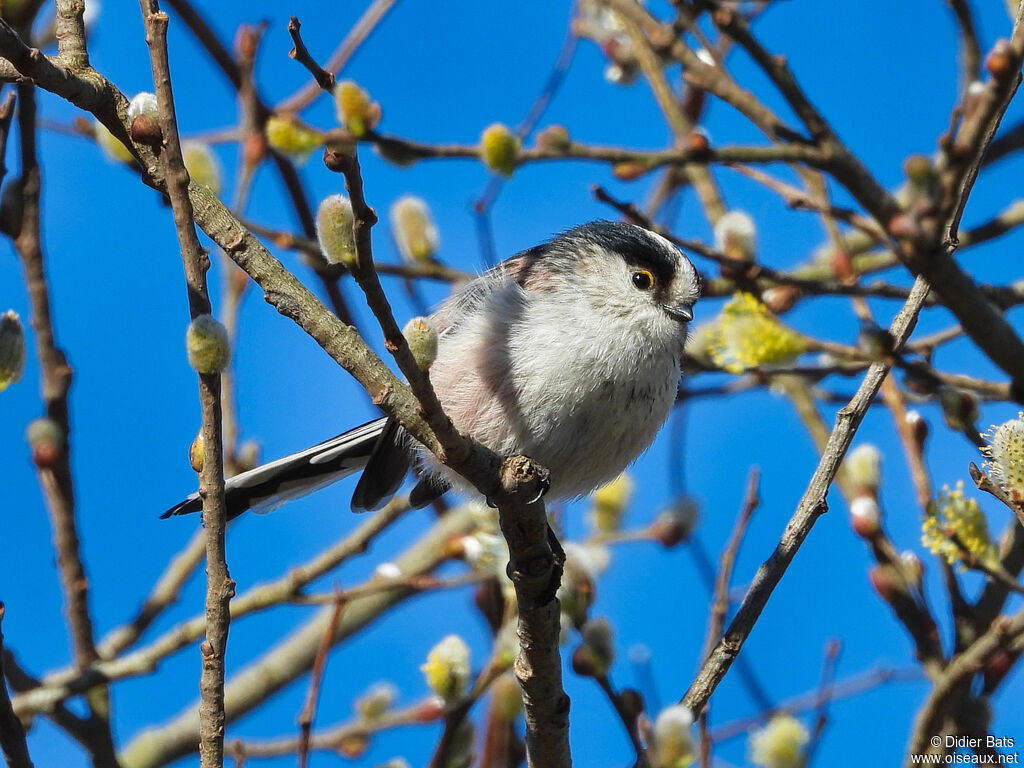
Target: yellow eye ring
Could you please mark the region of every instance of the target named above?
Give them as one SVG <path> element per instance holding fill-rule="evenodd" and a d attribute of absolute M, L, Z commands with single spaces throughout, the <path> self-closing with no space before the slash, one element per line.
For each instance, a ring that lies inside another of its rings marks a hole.
<path fill-rule="evenodd" d="M 632 283 L 637 289 L 645 291 L 649 290 L 655 285 L 655 279 L 653 273 L 645 269 L 636 271 L 632 275 Z"/>

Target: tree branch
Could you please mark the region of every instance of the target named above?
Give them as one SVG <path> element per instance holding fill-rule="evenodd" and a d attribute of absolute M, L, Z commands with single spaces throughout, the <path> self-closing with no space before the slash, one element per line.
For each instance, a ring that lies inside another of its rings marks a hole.
<path fill-rule="evenodd" d="M 200 722 L 200 765 L 204 768 L 219 768 L 223 765 L 225 716 L 224 709 L 225 658 L 230 620 L 229 602 L 235 593 L 235 584 L 229 574 L 226 558 L 227 509 L 225 500 L 223 454 L 223 434 L 220 371 L 210 373 L 199 372 L 199 394 L 202 416 L 203 455 L 199 493 L 203 501 L 202 520 L 206 533 L 206 639 L 201 648 L 202 658 Z M 160 156 L 167 194 L 170 200 L 187 283 L 190 314 L 193 320 L 212 311 L 206 279 L 209 260 L 197 237 L 192 204 L 188 195 L 189 177 L 182 157 L 168 61 L 167 34 L 168 16 L 160 11 L 157 0 L 141 0 L 163 140 Z"/>
<path fill-rule="evenodd" d="M 773 591 L 819 516 L 827 511 L 826 494 L 839 469 L 842 460 L 865 413 L 874 399 L 889 368 L 886 364 L 874 363 L 870 368 L 853 399 L 838 413 L 836 423 L 814 474 L 774 553 L 758 570 L 736 615 L 682 699 L 683 704 L 698 712 L 703 708 L 739 653 Z M 890 329 L 897 351 L 910 335 L 928 291 L 927 283 L 918 277 L 909 299 L 893 322 Z"/>
<path fill-rule="evenodd" d="M 229 723 L 263 703 L 266 699 L 311 669 L 320 642 L 333 614 L 333 607 L 325 606 L 310 620 L 293 632 L 278 645 L 238 672 L 229 680 L 225 689 L 226 718 Z M 166 725 L 141 733 L 121 753 L 123 768 L 156 768 L 195 751 L 198 736 L 199 722 L 195 707 L 190 705 Z M 393 561 L 403 574 L 419 573 L 435 565 L 444 544 L 454 537 L 470 532 L 475 525 L 472 509 L 464 507 L 451 510 L 399 557 Z M 331 645 L 336 645 L 355 633 L 416 591 L 410 587 L 353 598 L 334 627 Z"/>

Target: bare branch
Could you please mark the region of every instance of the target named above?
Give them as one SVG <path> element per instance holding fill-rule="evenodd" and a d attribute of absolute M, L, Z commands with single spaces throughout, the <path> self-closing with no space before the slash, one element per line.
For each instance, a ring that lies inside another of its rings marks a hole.
<path fill-rule="evenodd" d="M 301 24 L 298 18 L 293 15 L 290 19 L 287 28 L 293 42 L 293 47 L 288 56 L 301 64 L 310 72 L 320 89 L 330 92 L 334 89 L 335 78 L 332 73 L 324 70 L 311 55 L 302 40 L 300 32 Z"/>
<path fill-rule="evenodd" d="M 352 56 L 373 32 L 381 21 L 398 1 L 396 0 L 374 0 L 341 42 L 338 48 L 327 60 L 326 69 L 332 78 L 341 70 Z M 275 110 L 298 112 L 311 104 L 322 92 L 322 86 L 318 83 L 308 84 L 296 93 L 276 105 Z"/>
<path fill-rule="evenodd" d="M 230 618 L 229 602 L 235 593 L 235 583 L 230 577 L 226 560 L 227 511 L 224 492 L 223 434 L 220 376 L 219 372 L 199 374 L 199 396 L 202 414 L 203 459 L 199 493 L 203 501 L 202 519 L 206 534 L 206 639 L 201 648 L 202 658 L 200 722 L 200 765 L 204 768 L 219 768 L 223 765 L 225 716 L 224 707 L 225 658 Z M 160 158 L 183 260 L 192 320 L 210 313 L 211 307 L 206 279 L 209 259 L 198 239 L 192 205 L 188 192 L 189 176 L 182 157 L 172 90 L 167 47 L 168 16 L 160 11 L 157 0 L 140 0 L 146 29 L 164 146 Z"/>
<path fill-rule="evenodd" d="M 561 579 L 564 555 L 549 525 L 540 496 L 546 484 L 546 473 L 524 457 L 516 457 L 507 461 L 502 469 L 502 497 L 498 502 L 501 529 L 509 546 L 510 560 L 507 571 L 515 588 L 519 612 L 518 630 L 520 649 L 513 668 L 522 688 L 525 714 L 528 764 L 531 768 L 568 768 L 571 764 L 568 736 L 569 699 L 562 688 L 562 668 L 559 650 L 560 622 L 560 604 L 555 595 Z M 537 497 L 528 501 L 530 488 Z"/>
<path fill-rule="evenodd" d="M 878 391 L 882 380 L 889 370 L 887 364 L 875 363 L 870 368 L 852 401 L 838 413 L 836 423 L 817 468 L 773 555 L 759 568 L 735 617 L 683 698 L 681 702 L 696 712 L 702 709 L 740 651 L 771 594 L 819 516 L 827 510 L 826 495 L 859 424 Z M 928 290 L 927 284 L 920 277 L 915 283 L 911 296 L 892 324 L 890 330 L 898 350 L 909 336 Z"/>
<path fill-rule="evenodd" d="M 300 729 L 298 755 L 299 753 L 299 768 L 307 768 L 313 724 L 317 709 L 324 672 L 326 668 L 327 657 L 332 644 L 333 629 L 338 623 L 346 605 L 346 599 L 337 596 L 334 603 L 332 615 L 317 649 L 313 664 L 309 688 L 303 708 L 299 715 L 298 722 Z"/>
<path fill-rule="evenodd" d="M 225 689 L 226 721 L 231 722 L 263 703 L 266 699 L 311 668 L 325 630 L 330 624 L 333 608 L 325 605 L 315 616 L 262 656 L 238 672 L 229 680 Z M 142 733 L 126 746 L 121 755 L 123 768 L 156 768 L 195 751 L 198 738 L 199 721 L 195 706 L 190 705 L 166 725 Z M 445 542 L 472 530 L 475 524 L 472 512 L 468 507 L 452 509 L 399 557 L 393 560 L 401 573 L 418 573 L 434 566 Z M 332 643 L 337 645 L 416 591 L 409 589 L 396 589 L 391 591 L 364 596 L 351 600 L 334 628 Z"/>

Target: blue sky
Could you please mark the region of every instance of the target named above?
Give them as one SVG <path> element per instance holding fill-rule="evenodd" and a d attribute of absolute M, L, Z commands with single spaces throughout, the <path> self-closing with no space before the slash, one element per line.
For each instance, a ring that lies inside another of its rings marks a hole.
<path fill-rule="evenodd" d="M 159 512 L 195 487 L 186 452 L 199 423 L 195 381 L 181 343 L 189 315 L 171 216 L 152 191 L 81 138 L 44 130 L 44 235 L 58 339 L 76 371 L 71 404 L 79 521 L 99 634 L 130 618 L 166 561 L 186 543 L 198 519 L 158 521 Z M 955 27 L 945 4 L 931 1 L 827 3 L 782 1 L 756 24 L 768 48 L 784 54 L 810 96 L 882 182 L 896 187 L 907 153 L 932 153 L 957 91 Z M 386 20 L 345 70 L 383 105 L 383 130 L 430 142 L 471 142 L 494 120 L 514 125 L 526 114 L 556 59 L 569 15 L 569 4 L 524 0 L 513 7 L 454 0 L 443 5 L 405 0 Z M 737 565 L 735 582 L 744 584 L 773 549 L 817 462 L 813 446 L 785 399 L 763 392 L 700 400 L 686 410 L 682 466 L 673 465 L 668 429 L 634 468 L 639 488 L 627 521 L 639 526 L 657 514 L 681 483 L 703 506 L 700 540 L 717 556 L 731 529 L 750 465 L 762 467 L 761 500 Z M 849 529 L 842 499 L 833 493 L 831 513 L 821 519 L 772 598 L 744 652 L 775 701 L 815 688 L 826 640 L 842 640 L 839 678 L 880 665 L 912 665 L 911 644 L 865 579 L 871 556 Z M 376 415 L 365 394 L 316 345 L 251 291 L 245 296 L 237 354 L 241 436 L 258 441 L 268 459 L 303 447 Z M 31 360 L 21 383 L 0 394 L 0 454 L 6 501 L 0 545 L 0 597 L 6 604 L 5 641 L 35 674 L 64 665 L 70 658 L 46 515 L 22 433 L 40 411 L 37 366 Z M 647 646 L 662 703 L 678 699 L 694 676 L 709 603 L 688 550 L 630 543 L 616 548 L 593 612 L 613 620 L 620 654 L 612 673 L 618 685 L 638 685 L 625 651 L 636 644 Z M 377 680 L 392 680 L 408 703 L 427 693 L 418 667 L 440 637 L 456 631 L 471 643 L 477 663 L 485 658 L 488 637 L 465 589 L 413 599 L 332 653 L 318 723 L 328 725 L 348 718 L 352 698 Z M 601 165 L 558 163 L 524 167 L 503 189 L 491 218 L 498 253 L 506 257 L 572 225 L 612 214 L 592 199 L 590 185 L 600 182 L 621 198 L 642 200 L 649 182 L 619 183 Z M 240 589 L 274 578 L 353 528 L 348 482 L 269 515 L 242 519 L 229 536 L 229 566 Z M 563 123 L 580 142 L 662 147 L 670 138 L 645 84 L 616 87 L 602 80 L 603 56 L 586 41 L 542 124 Z M 488 181 L 487 171 L 474 161 L 424 162 L 403 170 L 362 152 L 367 199 L 382 213 L 403 193 L 425 197 L 441 228 L 443 261 L 472 271 L 481 265 L 470 205 Z M 308 48 L 323 59 L 366 3 L 202 3 L 227 42 L 241 22 L 269 21 L 257 70 L 261 91 L 273 103 L 306 83 L 307 73 L 288 58 L 287 14 L 299 15 Z M 898 683 L 834 705 L 817 764 L 897 762 L 927 685 Z M 757 219 L 762 262 L 781 268 L 803 262 L 825 237 L 818 217 L 791 210 L 748 179 L 717 170 L 727 202 Z M 180 124 L 185 135 L 207 134 L 233 125 L 236 104 L 229 86 L 172 15 L 170 47 Z M 199 657 L 194 647 L 165 661 L 154 676 L 122 683 L 114 688 L 115 736 L 125 745 L 140 729 L 172 717 L 197 696 Z M 129 95 L 152 86 L 139 8 L 123 0 L 106 0 L 91 43 L 93 64 Z M 630 746 L 596 685 L 567 671 L 577 765 L 629 765 Z M 868 414 L 856 442 L 874 441 L 886 457 L 882 503 L 896 545 L 919 550 L 919 512 L 889 414 L 877 409 Z M 245 619 L 231 628 L 229 674 L 289 632 L 314 609 L 289 607 Z M 937 487 L 963 479 L 976 450 L 944 427 L 936 405 L 923 405 L 933 431 L 926 458 Z M 227 730 L 230 739 L 290 735 L 307 686 L 303 680 Z M 1009 159 L 983 174 L 965 214 L 965 227 L 986 219 L 1020 195 L 1021 161 Z M 413 513 L 323 586 L 356 584 L 425 529 L 430 517 Z M 857 325 L 848 301 L 836 297 L 806 304 L 786 321 L 828 339 L 853 343 Z M 1018 279 L 1020 233 L 964 253 L 961 262 L 984 282 Z M 398 754 L 422 765 L 437 737 L 435 726 L 381 735 L 358 765 L 372 766 Z M 263 168 L 247 215 L 268 226 L 299 230 L 274 174 Z M 37 765 L 86 765 L 75 745 L 40 718 L 29 739 Z M 1020 673 L 1013 674 L 997 698 L 993 735 L 1024 736 Z M 726 105 L 712 104 L 705 125 L 717 143 L 761 142 L 761 136 Z M 29 315 L 19 262 L 7 244 L 0 246 L 0 307 Z M 712 721 L 719 724 L 757 711 L 733 673 L 714 698 Z M 999 374 L 962 340 L 939 352 L 938 366 L 994 379 Z M 1010 29 L 1003 2 L 976 3 L 984 48 Z M 711 234 L 691 194 L 685 194 L 675 226 L 680 236 L 708 239 Z M 201 611 L 204 585 L 197 576 L 154 632 Z M 314 158 L 301 171 L 314 201 L 343 188 Z M 738 53 L 729 66 L 746 86 L 765 94 L 765 79 Z M 371 318 L 350 283 L 343 288 L 360 326 L 380 349 Z M 77 111 L 47 95 L 40 108 L 47 120 L 69 125 Z M 927 563 L 931 606 L 940 617 L 948 613 L 933 562 Z M 375 232 L 375 256 L 390 263 L 399 259 L 383 226 Z M 413 315 L 399 281 L 385 280 L 400 320 Z M 333 106 L 324 98 L 304 115 L 317 126 L 333 125 Z M 984 407 L 981 427 L 1015 416 L 1012 403 Z M 948 326 L 949 314 L 936 308 L 923 316 L 918 334 Z M 722 745 L 719 756 L 735 766 L 745 761 L 742 738 Z M 312 276 L 293 253 L 277 254 L 312 287 Z M 1007 513 L 982 498 L 994 530 L 1002 530 Z M 566 514 L 569 536 L 585 532 L 581 511 Z M 222 145 L 217 153 L 232 179 L 235 147 Z M 879 300 L 872 308 L 887 323 L 899 306 Z M 444 286 L 423 288 L 431 304 L 445 297 Z M 698 304 L 698 320 L 713 317 L 717 304 Z M 857 380 L 838 380 L 833 388 L 852 394 Z M 1018 103 L 1007 112 L 1007 125 L 1024 116 Z M 968 575 L 965 589 L 973 595 L 981 581 Z M 910 284 L 896 269 L 890 279 Z"/>

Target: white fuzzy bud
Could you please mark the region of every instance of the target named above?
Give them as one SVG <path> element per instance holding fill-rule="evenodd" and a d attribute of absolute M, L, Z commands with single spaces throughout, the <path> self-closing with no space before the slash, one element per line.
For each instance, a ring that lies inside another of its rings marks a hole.
<path fill-rule="evenodd" d="M 661 711 L 655 721 L 652 736 L 652 764 L 660 768 L 680 768 L 691 765 L 696 755 L 696 748 L 691 728 L 694 721 L 693 713 L 687 707 L 680 705 L 673 705 Z"/>
<path fill-rule="evenodd" d="M 756 252 L 757 229 L 754 220 L 745 212 L 738 210 L 733 210 L 723 215 L 716 223 L 714 227 L 714 236 L 717 249 L 730 258 L 742 260 L 752 260 Z"/>
<path fill-rule="evenodd" d="M 581 631 L 583 643 L 600 665 L 600 670 L 602 674 L 608 670 L 614 658 L 613 634 L 611 624 L 603 617 L 590 620 L 584 625 Z"/>
<path fill-rule="evenodd" d="M 803 747 L 809 740 L 809 733 L 802 723 L 789 714 L 775 715 L 766 726 L 753 732 L 749 741 L 750 759 L 754 764 L 763 768 L 800 768 L 803 764 Z"/>
<path fill-rule="evenodd" d="M 397 688 L 393 684 L 383 682 L 375 684 L 355 701 L 355 709 L 362 719 L 369 721 L 379 718 L 391 708 L 398 696 Z"/>
<path fill-rule="evenodd" d="M 391 580 L 400 578 L 402 574 L 400 567 L 393 562 L 384 562 L 377 565 L 374 571 L 374 576 L 380 579 Z"/>
<path fill-rule="evenodd" d="M 186 334 L 186 347 L 189 363 L 200 374 L 213 374 L 221 372 L 229 363 L 231 354 L 228 334 L 226 328 L 212 316 L 207 314 L 196 317 L 189 325 Z"/>
<path fill-rule="evenodd" d="M 417 317 L 410 320 L 403 329 L 403 333 L 413 356 L 420 369 L 425 371 L 429 369 L 437 358 L 439 337 L 438 333 L 430 319 L 426 317 Z"/>
<path fill-rule="evenodd" d="M 464 640 L 456 635 L 449 635 L 444 638 L 429 652 L 426 663 L 421 667 L 427 682 L 432 691 L 450 702 L 459 699 L 467 689 L 470 676 L 470 651 Z"/>
<path fill-rule="evenodd" d="M 159 111 L 157 98 L 155 94 L 147 92 L 140 92 L 131 99 L 128 110 L 128 122 L 131 123 L 138 115 L 146 115 L 156 120 L 159 116 Z"/>
<path fill-rule="evenodd" d="M 205 142 L 197 141 L 187 141 L 182 143 L 182 151 L 183 161 L 191 178 L 207 187 L 217 195 L 222 191 L 222 174 L 219 162 L 209 146 Z"/>
<path fill-rule="evenodd" d="M 316 231 L 321 250 L 327 261 L 331 263 L 341 263 L 352 268 L 356 263 L 356 250 L 354 230 L 354 216 L 350 200 L 342 194 L 334 194 L 325 198 L 319 205 L 316 218 Z"/>
<path fill-rule="evenodd" d="M 844 463 L 849 478 L 853 485 L 858 488 L 867 490 L 873 493 L 877 492 L 880 484 L 881 462 L 881 454 L 875 445 L 868 443 L 860 444 L 848 454 Z"/>
<path fill-rule="evenodd" d="M 707 49 L 702 47 L 696 51 L 696 55 L 699 60 L 706 65 L 714 67 L 716 64 L 714 57 Z"/>
<path fill-rule="evenodd" d="M 94 137 L 97 143 L 108 158 L 117 162 L 126 163 L 131 163 L 134 159 L 132 152 L 101 123 L 97 120 L 94 124 Z"/>
<path fill-rule="evenodd" d="M 880 508 L 876 500 L 869 496 L 858 496 L 851 501 L 850 510 L 852 516 L 861 520 L 871 523 L 878 524 L 881 518 L 881 513 Z"/>
<path fill-rule="evenodd" d="M 425 201 L 418 197 L 407 195 L 397 200 L 390 209 L 390 218 L 391 230 L 397 247 L 403 259 L 408 263 L 427 262 L 433 259 L 440 245 L 439 233 L 428 206 Z"/>

